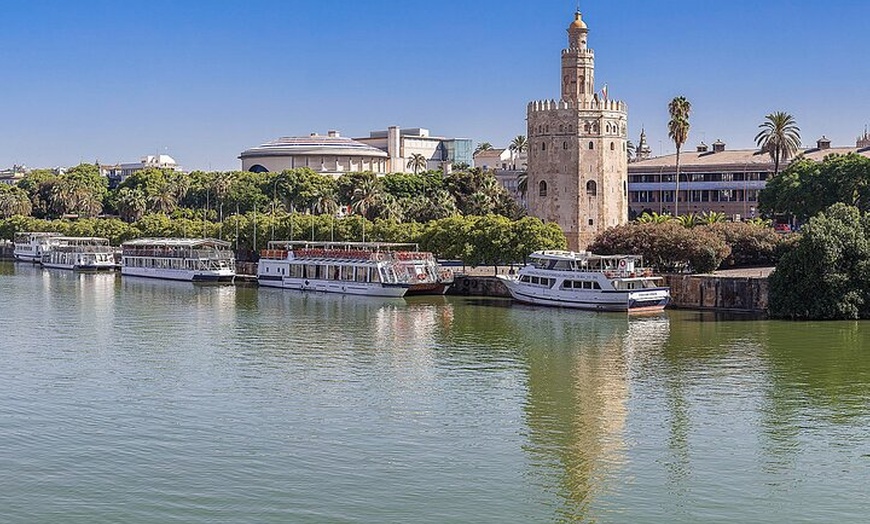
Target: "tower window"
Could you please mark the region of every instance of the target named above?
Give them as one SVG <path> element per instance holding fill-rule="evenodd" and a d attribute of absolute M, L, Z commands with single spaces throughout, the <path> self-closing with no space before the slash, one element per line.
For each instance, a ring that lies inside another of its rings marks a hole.
<path fill-rule="evenodd" d="M 594 220 L 590 218 L 589 220 L 588 218 L 588 224 L 589 226 L 593 226 L 594 224 Z"/>
<path fill-rule="evenodd" d="M 559 132 L 562 133 L 564 132 L 564 126 L 560 124 L 559 127 Z"/>
<path fill-rule="evenodd" d="M 614 151 L 615 149 L 615 144 L 616 143 L 612 142 L 611 141 L 610 146 L 611 151 Z"/>
<path fill-rule="evenodd" d="M 593 180 L 589 180 L 586 185 L 586 190 L 587 196 L 596 196 L 597 194 L 597 185 L 595 181 Z"/>
<path fill-rule="evenodd" d="M 588 148 L 589 150 L 593 150 L 594 148 L 594 144 L 591 140 L 588 144 Z"/>
<path fill-rule="evenodd" d="M 568 149 L 568 144 L 567 142 L 563 142 L 563 149 L 566 150 Z"/>
<path fill-rule="evenodd" d="M 541 150 L 544 151 L 546 150 L 546 143 L 542 142 L 541 145 Z"/>
<path fill-rule="evenodd" d="M 587 121 L 584 126 L 584 132 L 589 133 L 591 130 L 591 126 Z"/>
<path fill-rule="evenodd" d="M 542 197 L 546 197 L 547 195 L 548 187 L 547 189 L 547 184 L 544 180 L 539 183 L 539 196 Z"/>
<path fill-rule="evenodd" d="M 570 125 L 568 127 L 568 133 L 573 133 L 573 127 L 574 126 Z"/>

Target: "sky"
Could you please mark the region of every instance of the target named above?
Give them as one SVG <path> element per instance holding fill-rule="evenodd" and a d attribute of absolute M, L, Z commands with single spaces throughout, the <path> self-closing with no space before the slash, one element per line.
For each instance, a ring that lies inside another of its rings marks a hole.
<path fill-rule="evenodd" d="M 132 162 L 147 154 L 170 153 L 187 170 L 239 170 L 239 152 L 275 138 L 335 130 L 355 138 L 392 125 L 428 128 L 433 135 L 466 138 L 504 148 L 514 136 L 524 134 L 527 102 L 560 97 L 560 53 L 567 43 L 566 29 L 577 7 L 576 0 L 443 0 L 435 2 L 388 0 L 75 0 L 0 0 L 3 22 L 0 43 L 0 166 L 56 167 L 88 162 Z M 777 110 L 792 113 L 801 129 L 804 144 L 813 144 L 823 133 L 836 145 L 852 145 L 870 122 L 870 56 L 867 37 L 870 3 L 863 0 L 806 1 L 802 0 L 581 0 L 580 7 L 589 29 L 589 46 L 596 51 L 596 88 L 607 84 L 609 96 L 629 104 L 629 133 L 635 144 L 643 126 L 654 155 L 674 152 L 666 131 L 668 100 L 682 94 L 692 102 L 688 147 L 721 139 L 731 148 L 749 148 L 765 115 Z"/>

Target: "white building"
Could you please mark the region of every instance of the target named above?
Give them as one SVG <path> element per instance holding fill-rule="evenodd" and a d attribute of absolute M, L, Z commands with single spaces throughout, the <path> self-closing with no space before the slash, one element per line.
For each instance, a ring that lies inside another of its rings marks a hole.
<path fill-rule="evenodd" d="M 127 163 L 121 163 L 113 165 L 100 165 L 100 172 L 109 179 L 109 185 L 112 189 L 120 184 L 135 172 L 148 168 L 155 168 L 163 170 L 169 170 L 181 172 L 183 171 L 174 158 L 168 155 L 162 154 L 156 155 L 147 155 L 141 158 L 139 162 Z"/>
<path fill-rule="evenodd" d="M 388 172 L 413 172 L 408 166 L 408 162 L 416 153 L 421 155 L 427 160 L 426 170 L 441 170 L 445 173 L 449 173 L 453 164 L 466 164 L 470 166 L 473 160 L 472 155 L 472 141 L 468 139 L 431 136 L 428 129 L 420 128 L 410 128 L 402 129 L 397 126 L 392 126 L 384 131 L 371 131 L 368 137 L 355 139 L 386 152 L 389 158 Z"/>

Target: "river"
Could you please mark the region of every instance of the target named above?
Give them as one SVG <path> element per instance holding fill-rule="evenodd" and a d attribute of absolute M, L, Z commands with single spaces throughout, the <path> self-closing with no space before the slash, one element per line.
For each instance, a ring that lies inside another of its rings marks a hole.
<path fill-rule="evenodd" d="M 0 520 L 6 523 L 107 522 L 481 523 L 532 522 L 864 522 L 870 515 L 870 353 L 870 324 L 858 322 L 793 323 L 675 311 L 639 318 L 512 305 L 506 300 L 431 297 L 391 300 L 227 286 L 209 286 L 41 269 L 24 264 L 0 263 Z"/>

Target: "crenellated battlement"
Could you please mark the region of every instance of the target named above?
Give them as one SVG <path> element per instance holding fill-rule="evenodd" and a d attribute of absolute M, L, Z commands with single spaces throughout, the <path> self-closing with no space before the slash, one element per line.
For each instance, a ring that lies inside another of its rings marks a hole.
<path fill-rule="evenodd" d="M 543 112 L 547 111 L 572 109 L 585 110 L 605 110 L 627 112 L 627 106 L 624 101 L 605 99 L 594 99 L 587 101 L 583 101 L 576 103 L 570 101 L 550 99 L 551 100 L 541 100 L 529 102 L 527 108 L 528 113 Z"/>

